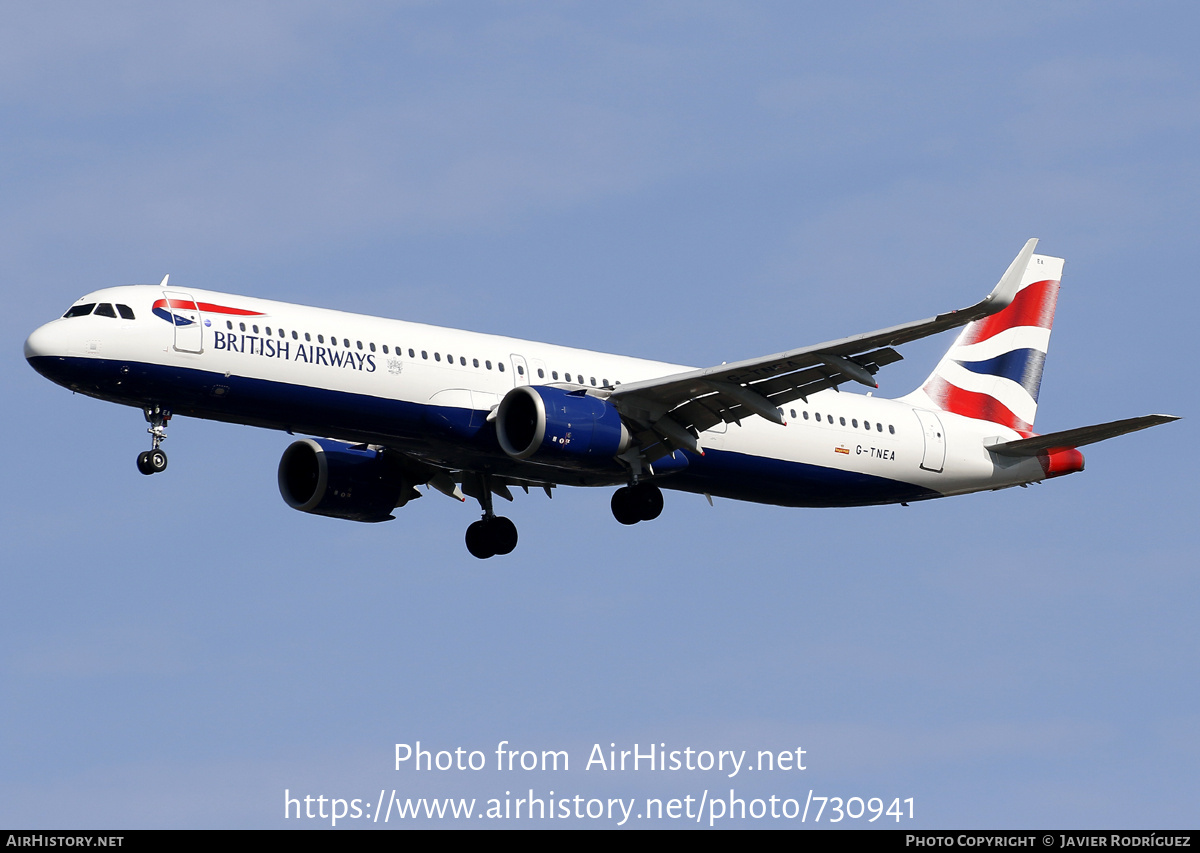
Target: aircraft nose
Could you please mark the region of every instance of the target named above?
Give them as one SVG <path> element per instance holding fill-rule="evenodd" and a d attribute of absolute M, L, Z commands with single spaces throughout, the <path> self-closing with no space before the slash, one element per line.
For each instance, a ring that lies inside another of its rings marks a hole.
<path fill-rule="evenodd" d="M 56 336 L 52 328 L 53 324 L 46 324 L 36 329 L 29 335 L 24 344 L 24 355 L 27 360 L 56 355 L 63 355 L 56 346 Z"/>
<path fill-rule="evenodd" d="M 67 342 L 60 325 L 53 322 L 38 328 L 27 337 L 24 346 L 24 355 L 31 367 L 40 374 L 58 384 L 69 387 L 71 379 L 66 371 L 68 351 Z"/>

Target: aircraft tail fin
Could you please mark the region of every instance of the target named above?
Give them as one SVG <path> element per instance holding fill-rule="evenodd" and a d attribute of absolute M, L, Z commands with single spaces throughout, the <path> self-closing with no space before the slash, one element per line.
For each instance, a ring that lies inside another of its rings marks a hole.
<path fill-rule="evenodd" d="M 1064 261 L 1057 258 L 1034 254 L 1029 257 L 1013 302 L 1000 312 L 968 324 L 922 386 L 904 399 L 917 405 L 1000 424 L 1027 435 L 1032 433 L 1044 363 L 1050 336 Z"/>

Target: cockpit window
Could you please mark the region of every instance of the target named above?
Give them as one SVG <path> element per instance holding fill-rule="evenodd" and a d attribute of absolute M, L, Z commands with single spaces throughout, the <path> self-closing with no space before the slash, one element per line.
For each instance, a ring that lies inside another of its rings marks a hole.
<path fill-rule="evenodd" d="M 113 318 L 116 318 L 116 313 L 112 304 L 106 303 L 100 303 L 95 310 L 95 315 Z"/>
<path fill-rule="evenodd" d="M 71 307 L 63 316 L 63 318 L 70 318 L 90 315 L 95 307 L 95 303 L 85 303 L 87 304 L 78 305 Z"/>
<path fill-rule="evenodd" d="M 116 308 L 121 318 L 128 320 L 134 320 L 135 316 L 133 311 L 129 306 L 122 304 L 117 304 Z"/>

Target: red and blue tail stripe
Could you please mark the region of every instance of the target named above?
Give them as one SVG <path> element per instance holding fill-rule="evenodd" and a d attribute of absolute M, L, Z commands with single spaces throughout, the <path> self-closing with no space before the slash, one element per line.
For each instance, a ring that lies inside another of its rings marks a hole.
<path fill-rule="evenodd" d="M 1061 259 L 1033 254 L 1024 273 L 1021 286 L 1011 304 L 998 313 L 967 325 L 916 395 L 918 401 L 939 410 L 1002 425 L 1026 435 L 1032 432 L 1050 333 L 1053 323 L 1063 263 Z"/>

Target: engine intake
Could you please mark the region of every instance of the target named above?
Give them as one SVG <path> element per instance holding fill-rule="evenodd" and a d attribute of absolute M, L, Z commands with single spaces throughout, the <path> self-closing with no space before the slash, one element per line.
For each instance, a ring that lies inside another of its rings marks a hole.
<path fill-rule="evenodd" d="M 371 449 L 361 449 L 339 442 L 326 439 L 303 439 L 292 444 L 284 451 L 278 469 L 278 484 L 281 495 L 288 505 L 303 512 L 362 522 L 378 522 L 392 519 L 391 510 L 406 503 L 416 493 L 398 466 L 391 463 L 385 453 Z"/>
<path fill-rule="evenodd" d="M 597 462 L 609 460 L 626 449 L 630 442 L 630 435 L 615 407 L 606 400 L 584 394 L 546 386 L 519 386 L 508 392 L 498 407 L 496 422 L 499 443 L 506 453 L 517 459 L 549 462 L 554 461 Z"/>

